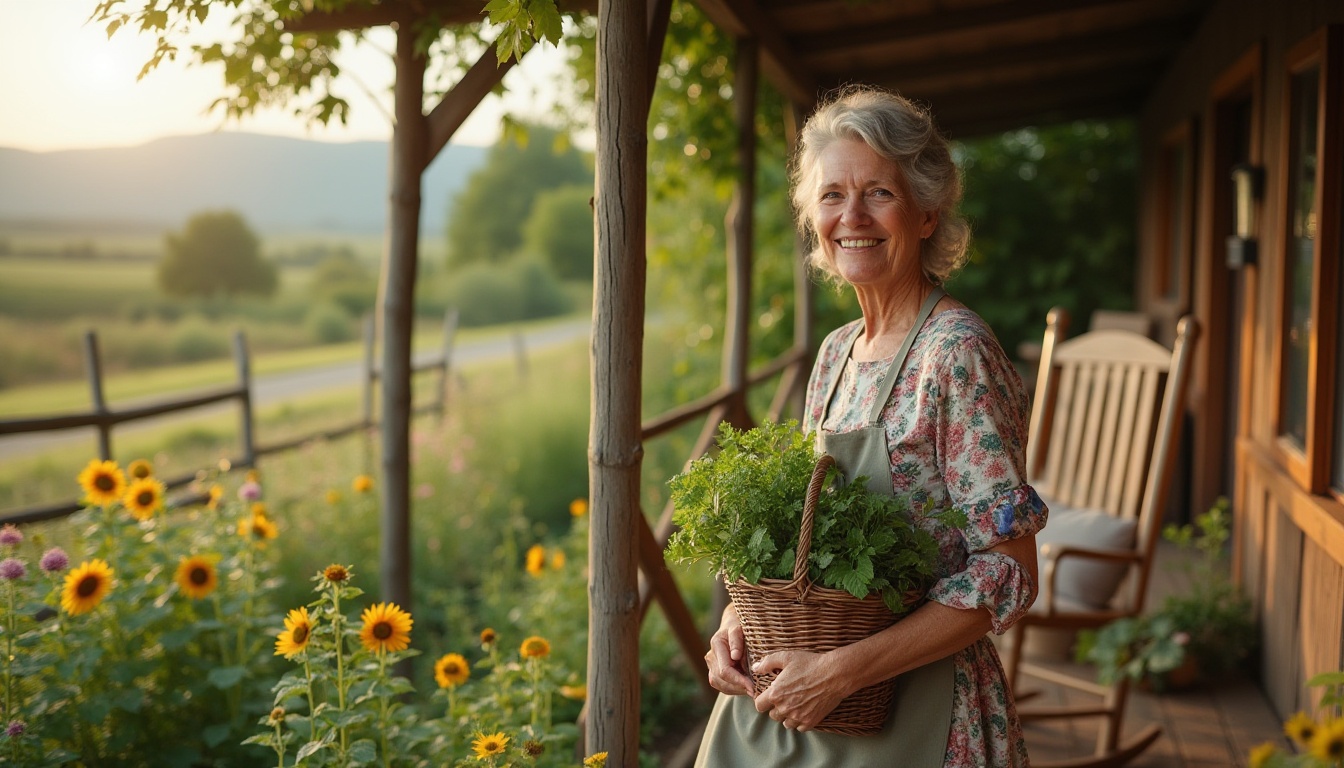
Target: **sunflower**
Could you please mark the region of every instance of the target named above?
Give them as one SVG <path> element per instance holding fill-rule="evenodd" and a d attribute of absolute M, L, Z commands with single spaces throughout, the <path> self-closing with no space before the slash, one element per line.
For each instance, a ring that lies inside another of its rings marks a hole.
<path fill-rule="evenodd" d="M 409 647 L 409 635 L 413 622 L 411 615 L 393 603 L 379 603 L 364 610 L 360 617 L 363 623 L 360 633 L 360 639 L 366 649 L 380 654 L 388 651 L 397 652 Z"/>
<path fill-rule="evenodd" d="M 255 539 L 259 544 L 264 545 L 269 539 L 275 539 L 278 535 L 278 528 L 265 514 L 259 515 L 254 514 L 250 518 L 241 520 L 238 525 L 238 534 L 243 537 Z"/>
<path fill-rule="evenodd" d="M 588 511 L 588 503 L 586 499 L 579 498 L 572 501 L 569 506 L 569 510 L 571 515 L 576 518 L 586 515 Z"/>
<path fill-rule="evenodd" d="M 1321 760 L 1331 765 L 1338 765 L 1340 760 L 1344 757 L 1344 719 L 1337 719 L 1329 722 L 1319 728 L 1310 741 L 1310 752 Z"/>
<path fill-rule="evenodd" d="M 595 753 L 582 761 L 585 768 L 604 768 L 606 764 L 608 756 L 608 752 L 604 751 Z"/>
<path fill-rule="evenodd" d="M 265 503 L 258 501 L 251 504 L 250 511 L 253 516 L 269 517 L 269 512 Z"/>
<path fill-rule="evenodd" d="M 349 578 L 349 572 L 346 567 L 338 564 L 333 564 L 326 567 L 322 574 L 322 578 L 328 582 L 333 584 L 347 581 Z"/>
<path fill-rule="evenodd" d="M 525 568 L 528 573 L 533 576 L 539 576 L 543 572 L 545 565 L 545 549 L 539 544 L 531 546 L 526 554 L 526 563 Z"/>
<path fill-rule="evenodd" d="M 532 740 L 526 740 L 523 745 L 523 752 L 529 757 L 535 759 L 540 757 L 545 751 L 545 746 L 540 742 Z"/>
<path fill-rule="evenodd" d="M 551 651 L 551 646 L 547 640 L 539 636 L 532 636 L 525 639 L 520 646 L 520 653 L 523 658 L 536 658 L 540 659 L 548 657 Z"/>
<path fill-rule="evenodd" d="M 1306 746 L 1311 742 L 1317 731 L 1317 723 L 1304 712 L 1299 711 L 1284 724 L 1284 733 L 1300 745 Z"/>
<path fill-rule="evenodd" d="M 65 577 L 60 606 L 72 616 L 85 613 L 96 607 L 111 590 L 113 579 L 113 571 L 105 560 L 93 559 L 80 564 Z"/>
<path fill-rule="evenodd" d="M 224 494 L 224 489 L 220 484 L 216 483 L 210 486 L 208 493 L 208 498 L 207 507 L 212 510 L 216 509 Z"/>
<path fill-rule="evenodd" d="M 153 476 L 153 468 L 149 461 L 142 459 L 136 459 L 128 465 L 127 472 L 132 479 L 139 480 L 145 479 Z"/>
<path fill-rule="evenodd" d="M 210 557 L 197 555 L 182 558 L 176 571 L 175 579 L 183 593 L 193 599 L 201 599 L 207 597 L 218 587 L 218 576 L 214 563 L 215 559 Z"/>
<path fill-rule="evenodd" d="M 434 667 L 434 676 L 440 688 L 451 688 L 460 685 L 468 680 L 470 676 L 470 668 L 468 662 L 463 656 L 455 653 L 450 653 L 439 658 Z"/>
<path fill-rule="evenodd" d="M 340 503 L 342 497 L 340 492 L 334 489 L 330 489 L 326 493 L 325 497 L 328 504 L 333 505 Z"/>
<path fill-rule="evenodd" d="M 133 481 L 125 493 L 122 500 L 129 512 L 137 519 L 142 521 L 149 520 L 163 505 L 165 489 L 164 484 L 152 478 L 146 478 Z"/>
<path fill-rule="evenodd" d="M 493 646 L 497 639 L 497 633 L 491 628 L 487 627 L 481 631 L 479 637 L 481 645 L 487 648 Z"/>
<path fill-rule="evenodd" d="M 566 563 L 566 556 L 564 550 L 556 549 L 551 556 L 551 567 L 555 570 L 559 570 L 563 569 Z"/>
<path fill-rule="evenodd" d="M 1273 743 L 1268 741 L 1260 744 L 1251 750 L 1248 757 L 1248 764 L 1249 768 L 1264 768 L 1273 755 L 1278 751 Z"/>
<path fill-rule="evenodd" d="M 275 655 L 283 655 L 287 658 L 291 658 L 295 655 L 305 650 L 311 637 L 312 629 L 312 620 L 305 606 L 298 609 L 290 610 L 284 621 L 285 629 L 277 635 Z"/>
<path fill-rule="evenodd" d="M 126 486 L 125 476 L 115 462 L 93 459 L 78 476 L 78 482 L 85 491 L 86 499 L 91 505 L 107 506 L 120 499 Z"/>
<path fill-rule="evenodd" d="M 559 687 L 559 693 L 565 698 L 578 701 L 584 701 L 587 697 L 587 691 L 586 684 L 580 684 L 576 685 L 563 685 Z"/>
<path fill-rule="evenodd" d="M 353 490 L 358 493 L 368 493 L 373 487 L 373 479 L 367 475 L 362 474 L 355 477 L 352 483 Z"/>
<path fill-rule="evenodd" d="M 501 732 L 486 734 L 478 732 L 472 743 L 472 748 L 478 760 L 485 760 L 501 754 L 506 750 L 510 740 L 508 736 Z"/>

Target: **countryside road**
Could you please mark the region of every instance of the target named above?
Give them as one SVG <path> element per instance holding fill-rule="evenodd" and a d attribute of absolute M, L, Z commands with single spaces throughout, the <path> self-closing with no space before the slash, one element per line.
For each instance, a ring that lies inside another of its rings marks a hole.
<path fill-rule="evenodd" d="M 363 373 L 363 361 L 352 361 L 253 377 L 253 408 L 261 408 L 329 390 L 359 386 Z M 93 427 L 68 430 L 0 436 L 0 461 L 60 447 L 84 445 L 96 454 L 97 438 Z M 452 364 L 457 367 L 509 358 L 518 353 L 514 334 L 502 334 L 495 337 L 457 344 L 452 351 Z M 521 332 L 522 348 L 527 354 L 587 337 L 591 323 L 587 317 Z M 118 436 L 215 413 L 237 411 L 237 403 L 225 402 L 180 413 L 169 414 L 129 423 L 113 430 L 113 447 Z M 162 396 L 142 401 L 125 401 L 108 403 L 113 407 L 127 407 L 157 400 Z M 440 351 L 436 349 L 416 353 L 417 361 L 433 359 Z"/>

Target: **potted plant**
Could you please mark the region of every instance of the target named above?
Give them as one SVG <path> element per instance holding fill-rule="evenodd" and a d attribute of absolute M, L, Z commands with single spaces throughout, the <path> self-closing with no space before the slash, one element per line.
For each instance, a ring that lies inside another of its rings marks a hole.
<path fill-rule="evenodd" d="M 1231 581 L 1225 553 L 1231 526 L 1228 500 L 1220 497 L 1208 511 L 1198 516 L 1193 525 L 1167 526 L 1162 535 L 1184 552 L 1196 551 L 1180 560 L 1190 590 L 1186 593 L 1167 596 L 1159 610 L 1144 616 L 1120 619 L 1094 631 L 1081 631 L 1075 652 L 1077 660 L 1097 665 L 1099 682 L 1110 683 L 1123 674 L 1159 689 L 1187 687 L 1199 680 L 1214 680 L 1241 669 L 1259 641 L 1252 606 L 1236 584 Z"/>

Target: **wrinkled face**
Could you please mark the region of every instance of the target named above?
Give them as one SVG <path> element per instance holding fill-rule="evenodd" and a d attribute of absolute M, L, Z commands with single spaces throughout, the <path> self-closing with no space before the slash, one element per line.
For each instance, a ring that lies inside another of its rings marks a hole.
<path fill-rule="evenodd" d="M 842 139 L 831 144 L 818 156 L 821 169 L 817 208 L 813 223 L 823 252 L 843 279 L 853 285 L 877 287 L 903 279 L 919 278 L 920 272 L 920 241 L 931 234 L 937 222 L 936 214 L 921 211 L 911 198 L 903 175 L 896 163 L 883 157 L 860 139 Z"/>

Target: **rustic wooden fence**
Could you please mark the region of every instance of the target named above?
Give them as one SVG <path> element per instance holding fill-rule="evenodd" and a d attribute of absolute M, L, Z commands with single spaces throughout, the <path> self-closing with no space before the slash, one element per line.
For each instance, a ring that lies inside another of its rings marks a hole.
<path fill-rule="evenodd" d="M 373 319 L 369 317 L 364 326 L 364 350 L 361 380 L 363 409 L 359 418 L 348 423 L 279 442 L 259 444 L 256 437 L 251 360 L 243 331 L 234 332 L 233 353 L 237 374 L 235 383 L 140 405 L 121 407 L 110 407 L 104 395 L 104 378 L 96 331 L 88 330 L 83 338 L 86 367 L 92 405 L 89 411 L 45 416 L 0 420 L 0 436 L 94 428 L 97 432 L 99 458 L 109 460 L 113 457 L 112 434 L 116 426 L 167 414 L 194 410 L 224 402 L 238 403 L 240 422 L 240 454 L 230 460 L 231 466 L 252 467 L 259 456 L 290 450 L 317 439 L 330 439 L 374 427 L 376 423 L 373 391 L 382 374 L 375 363 Z M 445 314 L 442 350 L 438 355 L 412 363 L 412 374 L 438 373 L 438 384 L 430 401 L 416 406 L 414 411 L 444 414 L 451 367 L 452 350 L 457 324 L 457 313 L 451 310 Z M 0 517 L 0 523 L 23 523 L 61 518 L 82 508 L 77 500 L 71 499 L 53 503 L 25 507 L 9 511 Z M 161 479 L 169 489 L 184 486 L 195 480 L 197 471 Z M 520 348 L 521 342 L 515 339 L 515 348 Z"/>

